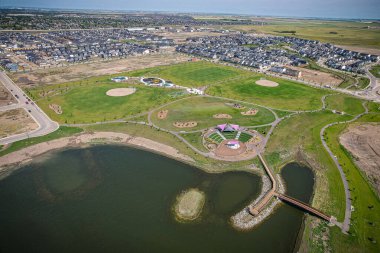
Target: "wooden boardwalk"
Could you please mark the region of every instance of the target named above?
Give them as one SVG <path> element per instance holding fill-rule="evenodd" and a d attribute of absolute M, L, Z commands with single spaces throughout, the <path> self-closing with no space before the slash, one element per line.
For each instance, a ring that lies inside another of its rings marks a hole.
<path fill-rule="evenodd" d="M 331 218 L 331 217 L 318 210 L 303 202 L 293 198 L 286 195 L 281 194 L 276 192 L 275 195 L 277 197 L 283 201 L 290 203 L 308 212 L 325 220 L 330 222 Z"/>
<path fill-rule="evenodd" d="M 252 205 L 248 208 L 251 215 L 256 216 L 261 212 L 274 196 L 281 200 L 292 204 L 310 213 L 327 221 L 331 222 L 331 217 L 316 209 L 305 203 L 293 198 L 283 194 L 277 192 L 277 187 L 278 183 L 271 170 L 266 163 L 262 156 L 259 154 L 258 156 L 264 167 L 272 183 L 272 188 L 267 193 L 256 205 Z"/>

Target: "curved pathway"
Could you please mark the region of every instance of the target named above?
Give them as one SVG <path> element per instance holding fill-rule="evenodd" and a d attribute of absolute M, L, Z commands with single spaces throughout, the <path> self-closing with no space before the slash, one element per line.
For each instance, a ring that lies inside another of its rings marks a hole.
<path fill-rule="evenodd" d="M 331 150 L 328 146 L 324 138 L 324 134 L 326 129 L 334 125 L 346 123 L 350 123 L 356 120 L 362 116 L 368 113 L 368 109 L 366 105 L 366 102 L 363 102 L 363 106 L 365 109 L 364 113 L 359 114 L 352 119 L 347 121 L 344 121 L 336 122 L 328 124 L 321 129 L 320 134 L 320 138 L 324 147 L 328 153 L 332 160 L 333 160 L 339 171 L 341 179 L 343 183 L 345 194 L 345 199 L 346 203 L 345 214 L 344 220 L 341 227 L 342 231 L 342 232 L 346 233 L 349 231 L 351 215 L 351 199 L 350 195 L 349 186 L 345 175 L 343 169 L 338 160 Z"/>

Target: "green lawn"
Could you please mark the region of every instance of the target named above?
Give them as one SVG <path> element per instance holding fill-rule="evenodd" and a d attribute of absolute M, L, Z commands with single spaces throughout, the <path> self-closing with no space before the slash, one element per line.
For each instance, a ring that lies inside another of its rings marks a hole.
<path fill-rule="evenodd" d="M 380 65 L 376 65 L 372 67 L 370 71 L 375 77 L 380 78 Z"/>
<path fill-rule="evenodd" d="M 202 133 L 196 132 L 198 133 L 193 133 L 181 134 L 181 136 L 187 140 L 190 144 L 199 150 L 204 152 L 208 152 L 208 150 L 203 146 L 202 141 L 203 138 Z M 220 135 L 219 138 L 221 138 Z"/>
<path fill-rule="evenodd" d="M 227 123 L 234 123 L 246 126 L 260 125 L 272 122 L 275 120 L 274 115 L 268 110 L 262 107 L 245 105 L 247 109 L 239 110 L 225 104 L 232 102 L 210 97 L 192 97 L 187 99 L 178 101 L 163 108 L 161 108 L 169 111 L 166 119 L 162 120 L 157 118 L 157 113 L 153 113 L 152 118 L 154 123 L 163 128 L 177 131 L 181 131 L 203 129 L 216 126 L 218 124 Z M 196 121 L 198 125 L 192 128 L 183 128 L 183 129 L 174 127 L 173 123 L 177 121 L 183 122 L 190 121 Z M 253 108 L 258 109 L 258 113 L 253 116 L 245 116 L 240 114 L 249 108 Z M 216 119 L 212 116 L 216 114 L 228 114 L 232 116 L 232 119 Z"/>
<path fill-rule="evenodd" d="M 346 95 L 340 94 L 336 94 L 334 95 L 328 96 L 325 101 L 326 101 L 326 108 L 328 109 L 342 111 L 349 114 L 354 115 L 364 112 L 364 109 L 362 105 L 362 100 Z"/>
<path fill-rule="evenodd" d="M 252 136 L 246 133 L 242 132 L 239 137 L 239 141 L 245 142 L 249 141 L 252 137 Z"/>
<path fill-rule="evenodd" d="M 64 137 L 67 137 L 77 133 L 84 131 L 80 128 L 74 127 L 68 127 L 62 126 L 57 130 L 49 134 L 44 136 L 31 138 L 19 141 L 13 143 L 7 148 L 1 151 L 0 152 L 0 156 L 6 155 L 7 154 L 21 149 L 30 146 L 40 143 Z"/>
<path fill-rule="evenodd" d="M 52 119 L 62 123 L 87 123 L 113 120 L 147 111 L 167 102 L 176 99 L 171 95 L 177 92 L 176 90 L 161 88 L 147 87 L 143 85 L 136 85 L 117 83 L 110 83 L 105 81 L 93 84 L 94 85 L 75 86 L 67 91 L 66 93 L 53 95 L 50 97 L 46 97 L 38 100 L 38 104 Z M 122 97 L 111 97 L 106 95 L 106 92 L 111 89 L 122 87 L 134 87 L 138 90 L 134 94 Z M 61 106 L 63 113 L 59 115 L 49 108 L 49 104 L 57 104 Z M 36 97 L 40 90 L 33 90 L 32 92 Z"/>
<path fill-rule="evenodd" d="M 255 82 L 263 76 L 257 75 L 257 76 L 242 78 L 239 80 L 235 80 L 221 84 L 213 85 L 207 90 L 207 94 L 241 100 L 280 109 L 295 110 L 311 110 L 321 108 L 322 105 L 321 100 L 322 95 L 328 94 L 328 91 L 320 89 L 313 88 L 302 84 L 287 80 L 267 77 L 267 79 L 280 83 L 280 85 L 276 87 L 264 87 L 256 84 Z"/>
<path fill-rule="evenodd" d="M 204 61 L 199 61 L 197 62 L 190 62 L 178 64 L 167 66 L 163 66 L 139 70 L 128 73 L 129 77 L 130 76 L 159 77 L 164 79 L 169 80 L 178 85 L 189 87 L 197 87 L 202 86 L 209 85 L 213 83 L 249 74 L 249 72 L 237 69 L 238 68 L 229 67 Z"/>
<path fill-rule="evenodd" d="M 216 133 L 212 133 L 212 134 L 208 136 L 209 138 L 213 140 L 217 143 L 221 143 L 223 140 L 223 139 L 220 135 Z"/>

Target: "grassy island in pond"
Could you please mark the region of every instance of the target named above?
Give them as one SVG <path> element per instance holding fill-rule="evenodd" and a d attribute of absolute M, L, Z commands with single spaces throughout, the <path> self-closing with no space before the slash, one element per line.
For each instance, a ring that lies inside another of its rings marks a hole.
<path fill-rule="evenodd" d="M 199 190 L 194 188 L 190 189 L 189 189 L 182 193 L 178 196 L 174 207 L 175 214 L 177 219 L 181 221 L 189 221 L 194 220 L 198 218 L 203 208 L 205 201 L 205 194 Z"/>

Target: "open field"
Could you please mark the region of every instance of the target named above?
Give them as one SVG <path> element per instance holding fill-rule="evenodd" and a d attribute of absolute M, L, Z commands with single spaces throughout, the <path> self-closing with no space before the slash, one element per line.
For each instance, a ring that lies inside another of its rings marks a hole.
<path fill-rule="evenodd" d="M 375 77 L 380 78 L 380 65 L 375 65 L 377 66 L 373 66 L 370 71 Z"/>
<path fill-rule="evenodd" d="M 61 93 L 60 91 L 39 99 L 37 103 L 52 119 L 62 123 L 87 123 L 119 119 L 143 112 L 154 108 L 159 105 L 173 100 L 173 95 L 179 91 L 173 89 L 169 89 L 152 87 L 147 87 L 143 85 L 135 85 L 124 83 L 114 83 L 106 79 L 106 80 L 93 83 L 90 81 L 82 85 L 75 83 L 71 83 L 67 84 L 68 90 Z M 136 92 L 130 95 L 122 97 L 111 97 L 106 94 L 107 91 L 114 88 L 127 88 L 129 87 L 136 88 Z M 49 108 L 49 104 L 57 104 L 62 108 L 63 114 L 56 114 L 53 110 Z M 41 96 L 42 89 L 35 89 L 30 91 L 34 98 Z M 55 88 L 59 89 L 58 86 L 54 87 L 49 86 L 49 90 Z M 48 93 L 46 89 L 43 92 Z"/>
<path fill-rule="evenodd" d="M 175 84 L 183 86 L 192 87 L 197 87 L 204 86 L 212 84 L 216 82 L 222 81 L 240 76 L 240 75 L 249 74 L 251 73 L 247 71 L 240 70 L 236 68 L 215 64 L 203 61 L 196 62 L 190 62 L 186 63 L 160 67 L 148 68 L 131 72 L 130 76 L 158 77 L 171 81 Z"/>
<path fill-rule="evenodd" d="M 24 109 L 20 108 L 21 109 L 17 109 L 9 110 L 4 112 L 0 112 L 0 138 L 8 137 L 9 136 L 23 133 L 28 132 L 34 130 L 38 128 L 38 125 L 30 116 Z"/>
<path fill-rule="evenodd" d="M 36 70 L 32 72 L 24 73 L 12 73 L 10 76 L 14 82 L 24 88 L 49 84 L 54 84 L 72 81 L 75 81 L 90 77 L 115 74 L 134 70 L 143 68 L 147 68 L 162 65 L 169 65 L 186 61 L 190 58 L 189 57 L 173 52 L 166 52 L 168 53 L 151 54 L 140 56 L 132 56 L 125 59 L 100 62 L 87 64 L 71 65 L 71 66 L 52 69 Z"/>
<path fill-rule="evenodd" d="M 8 105 L 14 103 L 16 103 L 16 100 L 10 92 L 5 88 L 3 84 L 0 83 L 0 106 Z"/>
<path fill-rule="evenodd" d="M 337 249 L 344 247 L 351 252 L 378 252 L 380 249 L 379 243 L 380 239 L 380 226 L 380 202 L 379 198 L 366 180 L 367 180 L 363 173 L 357 168 L 353 162 L 353 158 L 349 152 L 339 144 L 339 137 L 348 126 L 347 124 L 333 126 L 328 129 L 326 133 L 328 144 L 333 153 L 337 156 L 339 163 L 343 165 L 346 176 L 349 184 L 352 202 L 354 208 L 354 212 L 352 212 L 351 221 L 350 235 L 348 236 L 343 235 L 340 231 L 333 230 L 331 238 L 332 245 Z"/>
<path fill-rule="evenodd" d="M 350 21 L 338 21 L 295 19 L 264 18 L 263 21 L 268 23 L 268 25 L 260 26 L 235 26 L 233 27 L 248 32 L 267 33 L 282 36 L 290 36 L 307 39 L 318 40 L 335 44 L 355 47 L 360 48 L 365 51 L 366 48 L 380 49 L 380 35 L 379 31 L 380 27 L 379 23 L 375 22 L 369 23 L 370 22 Z"/>
<path fill-rule="evenodd" d="M 242 77 L 241 79 L 237 80 L 228 81 L 224 83 L 214 85 L 207 89 L 207 93 L 211 95 L 241 100 L 280 109 L 295 110 L 308 110 L 317 109 L 322 106 L 321 99 L 322 96 L 328 93 L 328 91 L 310 87 L 291 81 L 277 78 L 267 77 L 267 79 L 279 83 L 280 85 L 276 87 L 265 87 L 257 85 L 255 82 L 261 78 L 261 75 L 254 75 L 250 77 Z"/>
<path fill-rule="evenodd" d="M 343 88 L 349 87 L 350 86 L 356 83 L 356 82 L 355 78 L 348 74 L 343 73 L 329 69 L 319 66 L 318 64 L 311 60 L 308 60 L 309 64 L 304 67 L 306 69 L 308 69 L 323 72 L 331 74 L 334 77 L 341 80 L 341 81 L 338 87 Z"/>
<path fill-rule="evenodd" d="M 307 82 L 316 83 L 318 84 L 329 85 L 333 87 L 341 85 L 340 84 L 343 80 L 340 79 L 333 75 L 333 74 L 315 70 L 304 68 L 291 66 L 287 66 L 288 68 L 300 71 L 302 72 L 302 77 L 300 78 L 304 80 Z"/>
<path fill-rule="evenodd" d="M 360 113 L 364 112 L 364 109 L 362 105 L 362 101 L 356 98 L 346 95 L 340 94 L 336 94 L 334 95 L 328 96 L 325 101 L 326 101 L 326 108 L 328 109 L 340 111 L 352 115 L 360 114 Z"/>
<path fill-rule="evenodd" d="M 351 125 L 344 131 L 339 140 L 346 150 L 350 152 L 359 168 L 365 173 L 367 178 L 373 185 L 376 190 L 378 195 L 380 195 L 380 127 L 380 121 L 378 124 L 370 123 L 360 123 Z"/>
<path fill-rule="evenodd" d="M 189 130 L 194 130 L 203 129 L 216 126 L 218 124 L 222 124 L 227 122 L 237 124 L 244 126 L 248 126 L 259 125 L 269 123 L 275 120 L 274 115 L 268 110 L 261 107 L 245 105 L 248 108 L 253 108 L 258 109 L 258 113 L 253 116 L 245 116 L 241 114 L 241 110 L 231 107 L 233 106 L 225 105 L 230 101 L 209 97 L 191 97 L 191 98 L 179 101 L 162 108 L 169 111 L 167 118 L 164 120 L 159 120 L 156 113 L 152 114 L 152 119 L 154 123 L 160 127 L 171 130 L 177 131 L 182 130 L 173 126 L 173 123 L 179 121 L 179 122 L 196 121 L 198 125 Z M 213 115 L 222 113 L 231 115 L 232 119 L 214 118 Z"/>

